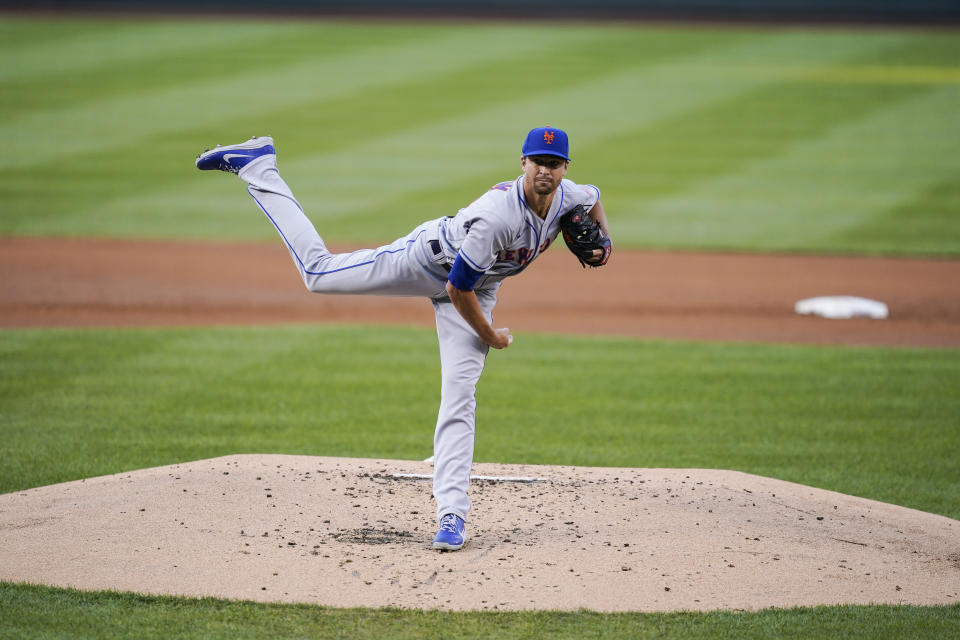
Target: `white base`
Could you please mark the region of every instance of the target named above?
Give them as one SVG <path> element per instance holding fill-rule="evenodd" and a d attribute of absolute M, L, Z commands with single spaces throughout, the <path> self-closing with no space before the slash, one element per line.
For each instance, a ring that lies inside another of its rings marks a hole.
<path fill-rule="evenodd" d="M 865 317 L 875 319 L 886 319 L 889 314 L 888 306 L 882 302 L 865 298 L 852 296 L 822 296 L 798 301 L 795 305 L 796 314 L 807 315 L 815 315 L 831 319 L 847 319 L 859 317 Z"/>

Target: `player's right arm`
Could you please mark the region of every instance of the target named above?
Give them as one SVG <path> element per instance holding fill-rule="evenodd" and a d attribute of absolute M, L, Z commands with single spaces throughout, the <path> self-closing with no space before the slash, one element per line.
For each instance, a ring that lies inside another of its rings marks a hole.
<path fill-rule="evenodd" d="M 476 295 L 473 290 L 463 290 L 458 288 L 452 283 L 448 281 L 446 285 L 446 291 L 452 303 L 458 312 L 484 342 L 493 348 L 500 349 L 508 347 L 514 339 L 507 328 L 494 329 L 484 316 Z"/>
<path fill-rule="evenodd" d="M 516 236 L 516 222 L 510 218 L 509 209 L 501 206 L 495 192 L 491 191 L 460 212 L 469 220 L 466 232 L 451 268 L 446 288 L 447 295 L 458 312 L 484 342 L 493 348 L 502 349 L 510 346 L 512 339 L 508 329 L 494 329 L 484 314 L 474 290 L 484 275 L 494 264 L 500 251 Z"/>

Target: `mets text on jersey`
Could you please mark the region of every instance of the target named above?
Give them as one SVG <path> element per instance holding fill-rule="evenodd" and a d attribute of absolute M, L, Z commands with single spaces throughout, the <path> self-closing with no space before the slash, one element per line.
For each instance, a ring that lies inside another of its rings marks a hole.
<path fill-rule="evenodd" d="M 514 249 L 508 249 L 502 250 L 497 253 L 496 263 L 509 263 L 518 267 L 525 267 L 529 261 L 547 249 L 551 243 L 551 239 L 546 239 L 537 250 L 525 247 Z"/>

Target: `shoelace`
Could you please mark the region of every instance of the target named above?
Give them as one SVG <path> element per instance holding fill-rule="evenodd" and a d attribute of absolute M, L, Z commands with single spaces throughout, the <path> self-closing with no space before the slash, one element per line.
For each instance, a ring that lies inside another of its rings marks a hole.
<path fill-rule="evenodd" d="M 440 525 L 440 529 L 446 531 L 450 533 L 456 533 L 456 517 L 452 516 L 448 516 L 443 518 Z"/>
<path fill-rule="evenodd" d="M 241 168 L 235 167 L 228 162 L 221 159 L 221 170 L 234 174 L 238 174 L 240 169 Z"/>

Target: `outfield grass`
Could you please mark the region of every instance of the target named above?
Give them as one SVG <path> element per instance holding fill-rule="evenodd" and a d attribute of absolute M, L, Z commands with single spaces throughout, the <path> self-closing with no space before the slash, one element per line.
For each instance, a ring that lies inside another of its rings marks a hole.
<path fill-rule="evenodd" d="M 207 145 L 268 133 L 276 137 L 284 174 L 328 241 L 391 241 L 426 218 L 452 214 L 493 183 L 518 174 L 519 145 L 527 128 L 548 123 L 570 130 L 574 160 L 569 177 L 601 186 L 618 246 L 937 254 L 960 254 L 960 126 L 960 34 L 951 31 L 639 26 L 635 25 L 443 24 L 246 20 L 55 20 L 5 17 L 0 22 L 0 129 L 6 149 L 0 160 L 0 233 L 218 238 L 272 238 L 272 231 L 233 178 L 198 174 L 191 160 Z"/>

